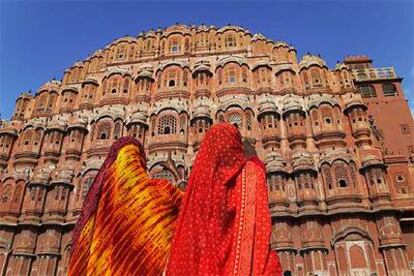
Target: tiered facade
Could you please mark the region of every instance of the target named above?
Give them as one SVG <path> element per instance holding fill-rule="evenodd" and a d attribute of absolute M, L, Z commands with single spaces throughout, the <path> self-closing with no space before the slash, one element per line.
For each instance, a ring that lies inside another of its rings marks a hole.
<path fill-rule="evenodd" d="M 252 145 L 266 165 L 268 173 L 269 201 L 274 227 L 271 246 L 279 255 L 283 269 L 297 275 L 374 275 L 410 275 L 414 265 L 414 214 L 413 121 L 401 88 L 401 80 L 391 68 L 373 68 L 367 57 L 349 57 L 330 70 L 322 58 L 308 54 L 298 61 L 295 48 L 283 42 L 275 42 L 236 26 L 217 27 L 177 25 L 119 39 L 65 71 L 61 81 L 53 80 L 46 83 L 33 95 L 24 92 L 17 100 L 14 116 L 0 127 L 0 270 L 2 275 L 66 275 L 71 242 L 71 233 L 81 210 L 83 200 L 112 143 L 119 137 L 129 135 L 143 141 L 148 155 L 148 166 L 152 176 L 169 178 L 179 186 L 185 183 L 202 138 L 213 123 L 227 121 L 238 125 L 244 139 Z"/>

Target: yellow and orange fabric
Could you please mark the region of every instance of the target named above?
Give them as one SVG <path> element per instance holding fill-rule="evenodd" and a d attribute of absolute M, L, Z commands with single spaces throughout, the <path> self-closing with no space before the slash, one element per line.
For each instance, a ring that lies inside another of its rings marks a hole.
<path fill-rule="evenodd" d="M 145 156 L 142 145 L 135 139 L 125 137 L 120 139 L 112 146 L 109 154 L 90 189 L 85 200 L 81 215 L 73 233 L 73 246 L 69 268 L 69 275 L 161 275 L 166 266 L 167 259 L 172 240 L 173 231 L 182 195 L 181 191 L 166 180 L 151 179 L 146 171 L 145 162 Z"/>

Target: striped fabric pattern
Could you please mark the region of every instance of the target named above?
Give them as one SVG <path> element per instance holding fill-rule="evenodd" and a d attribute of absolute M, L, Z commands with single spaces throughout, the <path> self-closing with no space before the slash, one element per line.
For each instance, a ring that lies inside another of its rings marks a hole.
<path fill-rule="evenodd" d="M 179 205 L 182 196 L 182 192 L 166 180 L 151 179 L 144 166 L 145 160 L 141 147 L 134 141 L 126 139 L 113 148 L 107 160 L 104 164 L 95 180 L 94 186 L 99 188 L 89 192 L 85 202 L 92 202 L 88 198 L 99 198 L 96 204 L 86 204 L 81 212 L 86 214 L 86 217 L 81 215 L 80 229 L 74 237 L 74 246 L 71 257 L 69 269 L 69 275 L 161 275 L 166 265 Z"/>

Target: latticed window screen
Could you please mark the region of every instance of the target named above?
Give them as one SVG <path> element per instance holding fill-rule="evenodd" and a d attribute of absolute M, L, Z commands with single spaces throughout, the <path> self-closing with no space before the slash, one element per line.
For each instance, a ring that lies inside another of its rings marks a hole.
<path fill-rule="evenodd" d="M 169 134 L 176 133 L 177 129 L 177 118 L 173 115 L 165 115 L 161 117 L 160 117 L 158 125 L 158 134 Z"/>
<path fill-rule="evenodd" d="M 151 129 L 152 133 L 155 133 L 156 127 L 156 119 L 157 118 L 153 117 L 151 119 Z"/>
<path fill-rule="evenodd" d="M 251 130 L 252 128 L 252 113 L 251 111 L 247 111 L 246 114 L 246 126 L 248 130 Z"/>
<path fill-rule="evenodd" d="M 356 172 L 356 167 L 355 163 L 351 162 L 350 165 L 350 178 L 353 186 L 355 187 L 357 183 Z"/>
<path fill-rule="evenodd" d="M 120 138 L 121 137 L 121 133 L 122 127 L 121 122 L 117 122 L 115 125 L 114 129 L 113 138 L 116 139 Z"/>
<path fill-rule="evenodd" d="M 333 170 L 336 182 L 337 182 L 337 185 L 342 187 L 347 186 L 349 182 L 348 171 L 348 167 L 346 163 L 342 161 L 335 161 L 333 165 Z M 345 181 L 344 183 L 342 182 Z"/>
<path fill-rule="evenodd" d="M 180 115 L 180 133 L 183 132 L 185 132 L 186 128 L 185 126 L 186 120 L 186 116 L 187 115 L 184 114 Z"/>
<path fill-rule="evenodd" d="M 326 164 L 324 164 L 322 168 L 322 173 L 324 177 L 324 179 L 326 183 L 327 184 L 329 189 L 332 189 L 333 187 L 333 181 L 330 169 L 330 166 Z"/>
<path fill-rule="evenodd" d="M 230 113 L 228 116 L 228 122 L 232 124 L 236 124 L 239 126 L 237 127 L 242 127 L 242 116 L 238 113 L 237 113 L 233 112 L 235 113 Z"/>
<path fill-rule="evenodd" d="M 109 138 L 110 137 L 111 125 L 108 123 L 101 123 L 98 128 L 98 132 L 97 130 L 98 135 L 98 139 L 104 140 Z"/>
<path fill-rule="evenodd" d="M 226 36 L 225 41 L 225 46 L 228 47 L 235 47 L 236 45 L 236 40 L 234 36 L 232 35 L 228 35 L 230 36 Z"/>

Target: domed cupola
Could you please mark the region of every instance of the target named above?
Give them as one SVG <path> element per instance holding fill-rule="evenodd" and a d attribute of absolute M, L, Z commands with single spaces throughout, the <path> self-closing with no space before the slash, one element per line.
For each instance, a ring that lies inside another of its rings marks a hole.
<path fill-rule="evenodd" d="M 354 89 L 354 87 L 351 74 L 352 74 L 350 69 L 346 64 L 338 62 L 335 66 L 334 73 L 334 75 L 336 79 L 336 81 L 339 85 L 342 91 L 342 92 L 355 90 Z"/>
<path fill-rule="evenodd" d="M 146 65 L 141 67 L 137 74 L 135 78 L 135 83 L 137 87 L 137 92 L 135 96 L 135 100 L 138 102 L 149 102 L 151 97 L 153 82 L 154 84 L 155 80 L 153 76 L 154 74 L 152 66 L 148 65 Z"/>
<path fill-rule="evenodd" d="M 132 74 L 129 70 L 122 68 L 116 67 L 118 68 L 113 67 L 113 68 L 108 69 L 102 81 L 102 97 L 100 103 L 101 106 L 105 105 L 114 104 L 128 104 L 128 99 L 132 89 Z"/>
<path fill-rule="evenodd" d="M 27 118 L 27 112 L 29 108 L 30 104 L 33 99 L 33 96 L 29 93 L 31 92 L 24 92 L 20 94 L 16 101 L 14 114 L 13 115 L 12 119 L 15 120 L 21 120 L 26 116 Z"/>
<path fill-rule="evenodd" d="M 287 127 L 288 136 L 288 140 L 292 149 L 302 148 L 306 148 L 306 113 L 304 110 L 304 103 L 302 98 L 290 94 L 285 96 L 282 100 L 283 110 L 283 118 Z"/>
<path fill-rule="evenodd" d="M 389 186 L 387 185 L 385 176 L 386 170 L 386 166 L 383 161 L 379 154 L 368 154 L 362 157 L 362 163 L 361 172 L 365 175 L 366 181 L 369 191 L 369 196 L 373 203 L 374 208 L 378 208 L 387 207 L 391 206 L 391 195 L 389 190 Z"/>
<path fill-rule="evenodd" d="M 319 160 L 321 177 L 323 181 L 328 209 L 332 210 L 336 210 L 344 208 L 349 208 L 349 203 L 353 202 L 352 208 L 356 208 L 362 201 L 362 189 L 360 189 L 356 164 L 348 150 L 341 148 L 337 148 L 335 149 L 328 149 L 322 152 Z"/>
<path fill-rule="evenodd" d="M 281 117 L 280 113 L 281 113 L 275 103 L 275 99 L 268 95 L 263 95 L 265 96 L 259 98 L 258 117 L 263 136 L 262 142 L 265 149 L 270 149 L 274 150 L 280 148 L 281 134 Z"/>
<path fill-rule="evenodd" d="M 81 96 L 79 108 L 82 110 L 87 109 L 92 109 L 95 102 L 96 96 L 98 90 L 99 84 L 98 80 L 95 78 L 90 76 L 86 78 L 83 82 L 81 86 Z"/>
<path fill-rule="evenodd" d="M 354 135 L 356 146 L 361 147 L 368 146 L 372 144 L 371 135 L 371 129 L 370 124 L 368 121 L 367 110 L 367 106 L 363 103 L 361 98 L 356 96 L 354 93 L 352 96 L 347 98 L 345 104 L 344 112 L 347 116 L 349 120 L 351 127 L 353 137 Z"/>
<path fill-rule="evenodd" d="M 315 162 L 313 156 L 309 153 L 305 151 L 301 151 L 299 152 L 294 152 L 291 157 L 293 170 L 292 173 L 295 181 L 297 193 L 297 203 L 299 207 L 303 210 L 318 210 L 319 199 L 318 192 L 317 170 L 315 166 Z"/>
<path fill-rule="evenodd" d="M 256 85 L 256 90 L 258 94 L 268 93 L 272 93 L 273 91 L 272 86 L 272 67 L 270 66 L 268 61 L 261 60 L 261 61 L 256 62 L 252 68 L 253 83 Z"/>
<path fill-rule="evenodd" d="M 308 106 L 312 128 L 314 137 L 316 141 L 316 144 L 319 149 L 323 149 L 329 147 L 346 147 L 346 142 L 344 141 L 345 133 L 343 126 L 344 118 L 336 98 L 332 95 L 328 94 L 314 94 L 309 96 Z"/>
<path fill-rule="evenodd" d="M 54 116 L 52 120 L 48 124 L 45 130 L 45 136 L 43 140 L 43 145 L 42 149 L 44 157 L 45 157 L 45 161 L 49 161 L 54 163 L 58 162 L 58 159 L 60 155 L 63 143 L 63 141 L 66 131 L 67 123 L 67 119 L 63 116 Z"/>
<path fill-rule="evenodd" d="M 1 128 L 0 129 L 0 172 L 6 169 L 7 165 L 7 161 L 9 160 L 12 150 L 13 147 L 18 137 L 18 129 L 13 122 L 5 122 Z"/>
<path fill-rule="evenodd" d="M 67 143 L 64 144 L 64 148 L 65 156 L 66 160 L 79 160 L 82 153 L 84 143 L 86 136 L 88 132 L 88 119 L 85 114 L 80 113 L 75 116 L 70 117 L 68 120 L 67 134 L 68 138 Z"/>
<path fill-rule="evenodd" d="M 210 63 L 208 60 L 200 60 L 195 63 L 194 68 L 192 74 L 193 80 L 195 84 L 196 89 L 194 93 L 195 98 L 196 97 L 210 97 L 211 93 L 212 79 L 213 74 Z"/>
<path fill-rule="evenodd" d="M 144 145 L 145 142 L 145 137 L 146 131 L 149 127 L 147 121 L 148 121 L 148 117 L 147 113 L 145 109 L 138 108 L 137 110 L 136 110 L 126 118 L 126 124 L 125 124 L 127 129 L 128 135 L 140 140 Z"/>
<path fill-rule="evenodd" d="M 230 55 L 222 58 L 217 61 L 216 66 L 215 72 L 217 76 L 218 85 L 216 93 L 219 98 L 226 95 L 243 94 L 247 95 L 251 93 L 251 89 L 249 84 L 250 76 L 250 69 L 246 59 L 244 57 L 232 55 Z"/>
<path fill-rule="evenodd" d="M 264 161 L 266 165 L 267 176 L 267 180 L 269 193 L 269 202 L 271 211 L 277 212 L 281 212 L 286 211 L 289 206 L 287 186 L 288 173 L 286 167 L 287 163 L 284 159 L 278 152 L 272 151 L 268 151 L 265 157 Z"/>
<path fill-rule="evenodd" d="M 44 203 L 45 203 L 47 191 L 50 185 L 51 173 L 56 168 L 54 164 L 48 163 L 41 166 L 36 169 L 32 178 L 29 183 L 26 187 L 26 195 L 23 207 L 21 219 L 25 223 L 40 223 L 40 217 L 42 216 Z"/>
<path fill-rule="evenodd" d="M 305 91 L 312 93 L 313 92 L 317 92 L 319 93 L 324 92 L 328 92 L 329 87 L 328 78 L 328 68 L 324 60 L 319 56 L 312 55 L 307 53 L 301 60 L 299 64 L 299 68 L 300 74 Z"/>
<path fill-rule="evenodd" d="M 213 122 L 210 109 L 207 103 L 201 102 L 199 102 L 194 108 L 191 114 L 192 114 L 190 123 L 191 123 L 193 138 L 194 143 L 193 144 L 195 151 L 197 150 L 205 134 L 210 128 Z"/>

